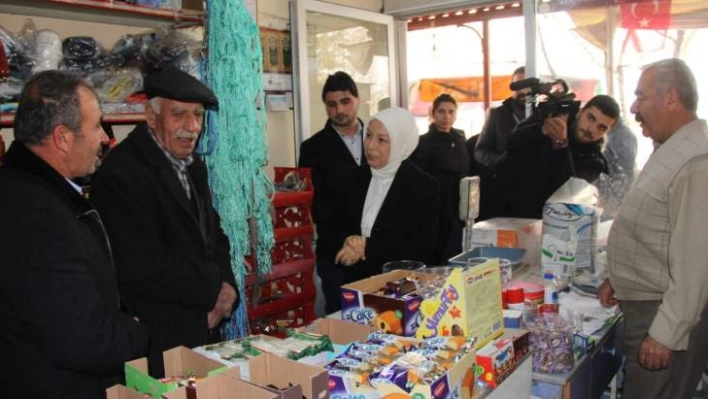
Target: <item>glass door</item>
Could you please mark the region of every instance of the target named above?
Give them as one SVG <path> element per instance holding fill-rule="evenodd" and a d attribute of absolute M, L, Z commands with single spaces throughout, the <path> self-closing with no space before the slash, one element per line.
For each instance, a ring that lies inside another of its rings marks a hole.
<path fill-rule="evenodd" d="M 321 97 L 322 88 L 328 75 L 341 70 L 351 75 L 357 85 L 360 98 L 359 116 L 364 122 L 381 109 L 398 104 L 397 93 L 396 64 L 394 44 L 394 19 L 390 16 L 313 0 L 291 0 L 292 39 L 294 51 L 293 82 L 295 97 L 296 152 L 299 158 L 300 143 L 324 127 L 327 117 Z"/>

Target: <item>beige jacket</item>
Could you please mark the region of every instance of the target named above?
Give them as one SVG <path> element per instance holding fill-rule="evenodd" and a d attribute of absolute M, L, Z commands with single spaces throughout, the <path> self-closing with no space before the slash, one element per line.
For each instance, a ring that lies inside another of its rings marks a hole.
<path fill-rule="evenodd" d="M 704 120 L 695 120 L 681 128 L 653 153 L 621 207 L 613 224 L 608 240 L 608 271 L 611 283 L 619 300 L 662 300 L 661 304 L 648 333 L 656 340 L 674 350 L 683 350 L 687 347 L 689 333 L 696 322 L 708 298 L 708 127 Z"/>

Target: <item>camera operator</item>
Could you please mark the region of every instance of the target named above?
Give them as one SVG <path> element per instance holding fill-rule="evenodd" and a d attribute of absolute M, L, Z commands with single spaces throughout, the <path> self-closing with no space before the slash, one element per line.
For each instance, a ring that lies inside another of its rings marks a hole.
<path fill-rule="evenodd" d="M 619 119 L 619 107 L 615 100 L 605 95 L 594 96 L 578 113 L 578 102 L 571 100 L 575 97 L 570 94 L 570 101 L 563 100 L 554 104 L 537 106 L 532 116 L 522 122 L 513 130 L 508 142 L 505 158 L 481 176 L 481 199 L 480 220 L 496 217 L 515 217 L 540 219 L 545 201 L 571 177 L 579 177 L 593 183 L 601 173 L 608 174 L 607 163 L 602 154 L 604 136 Z"/>

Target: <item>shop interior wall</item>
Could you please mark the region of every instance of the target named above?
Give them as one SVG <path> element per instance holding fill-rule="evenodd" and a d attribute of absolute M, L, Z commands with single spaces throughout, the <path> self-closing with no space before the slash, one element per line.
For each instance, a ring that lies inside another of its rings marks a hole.
<path fill-rule="evenodd" d="M 144 32 L 147 28 L 142 27 L 85 22 L 77 23 L 76 21 L 32 16 L 2 14 L 2 26 L 10 32 L 19 32 L 27 18 L 31 18 L 38 29 L 53 29 L 62 37 L 91 35 L 106 48 L 111 48 L 123 35 Z M 292 110 L 288 111 L 274 112 L 267 112 L 267 129 L 266 133 L 268 146 L 269 162 L 265 168 L 267 173 L 272 177 L 272 167 L 277 166 L 295 166 L 297 161 L 295 155 L 294 115 Z M 288 0 L 258 0 L 257 6 L 259 26 L 277 29 L 290 29 L 289 6 Z M 382 0 L 332 0 L 328 2 L 378 12 L 383 8 Z M 126 137 L 129 132 L 133 129 L 134 125 L 114 125 L 114 133 L 119 141 Z M 0 132 L 8 147 L 14 137 L 12 129 L 3 128 Z M 316 101 L 310 106 L 321 107 L 324 114 L 324 109 L 320 101 Z"/>

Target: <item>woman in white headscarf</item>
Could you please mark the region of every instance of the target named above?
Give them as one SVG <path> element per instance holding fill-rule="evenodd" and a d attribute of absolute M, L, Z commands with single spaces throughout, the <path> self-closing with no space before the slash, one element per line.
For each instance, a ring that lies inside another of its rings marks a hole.
<path fill-rule="evenodd" d="M 344 282 L 348 283 L 381 273 L 383 263 L 396 260 L 414 260 L 430 262 L 435 248 L 440 200 L 438 183 L 434 178 L 421 170 L 408 159 L 418 145 L 419 133 L 414 120 L 409 112 L 401 108 L 390 108 L 375 114 L 365 128 L 364 147 L 367 164 L 358 170 L 356 176 L 346 180 L 348 209 L 344 210 L 345 230 L 349 234 L 336 257 L 336 262 L 344 266 Z"/>

